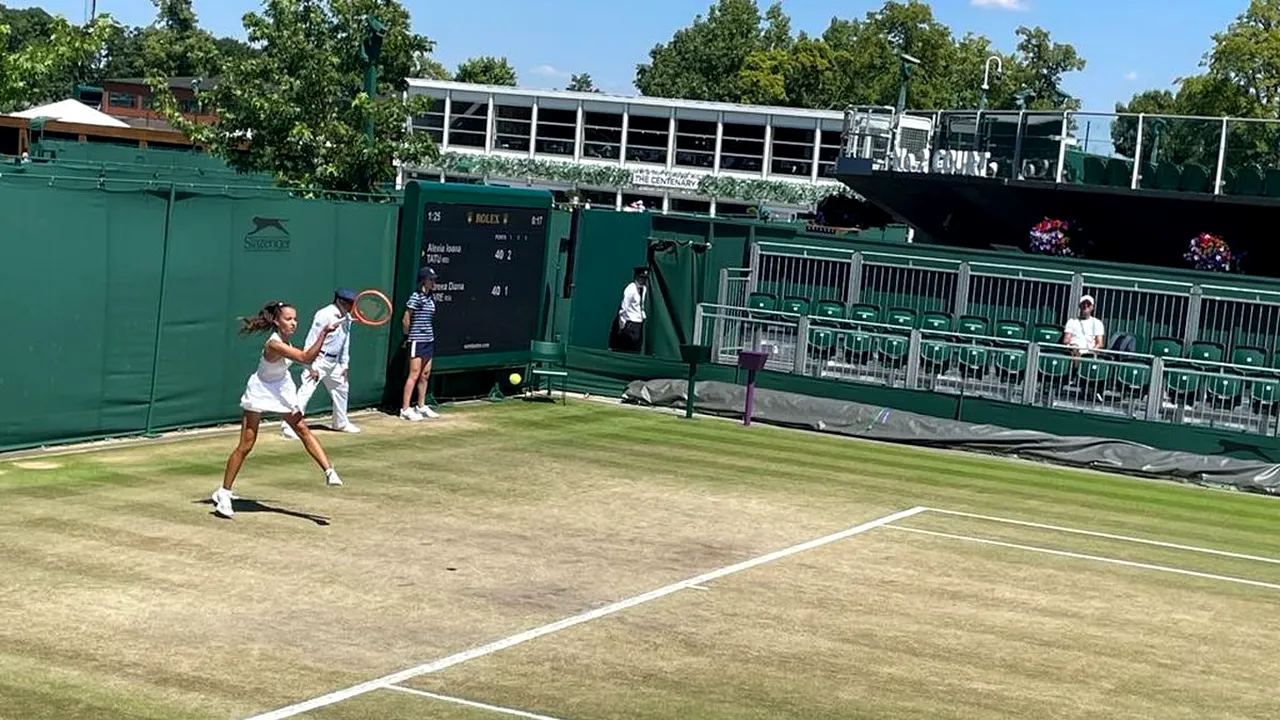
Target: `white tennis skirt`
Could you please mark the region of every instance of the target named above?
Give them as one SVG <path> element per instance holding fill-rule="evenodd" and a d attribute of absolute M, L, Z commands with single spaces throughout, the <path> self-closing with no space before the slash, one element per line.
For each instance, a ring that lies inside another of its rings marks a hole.
<path fill-rule="evenodd" d="M 249 377 L 240 404 L 242 409 L 254 412 L 287 415 L 300 411 L 297 396 L 297 389 L 291 376 L 287 374 L 279 381 L 264 381 L 255 373 Z"/>

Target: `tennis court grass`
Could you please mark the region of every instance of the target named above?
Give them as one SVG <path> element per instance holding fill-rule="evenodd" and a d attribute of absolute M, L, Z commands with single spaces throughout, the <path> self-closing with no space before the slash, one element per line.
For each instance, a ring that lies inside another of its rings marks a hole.
<path fill-rule="evenodd" d="M 555 718 L 700 718 L 1275 717 L 1280 710 L 1267 685 L 1280 632 L 1271 621 L 1280 592 L 1280 504 L 1268 499 L 964 455 L 917 450 L 579 402 L 564 407 L 513 402 L 453 409 L 439 423 L 405 424 L 369 417 L 360 436 L 322 436 L 347 485 L 330 490 L 298 446 L 266 432 L 242 475 L 235 521 L 217 520 L 203 502 L 217 483 L 231 437 L 213 436 L 0 462 L 0 718 L 247 718 L 414 667 L 917 506 L 983 515 L 979 518 L 929 511 L 667 594 L 445 667 L 322 705 L 300 718 L 500 718 L 500 711 L 459 704 L 461 700 Z"/>

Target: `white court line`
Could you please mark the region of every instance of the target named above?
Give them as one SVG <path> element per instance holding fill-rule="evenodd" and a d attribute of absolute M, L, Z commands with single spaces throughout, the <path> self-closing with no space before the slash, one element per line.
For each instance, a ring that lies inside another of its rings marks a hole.
<path fill-rule="evenodd" d="M 255 716 L 248 720 L 281 720 L 333 704 L 423 675 L 432 673 L 524 643 L 534 639 L 613 614 L 655 600 L 696 585 L 702 585 L 717 579 L 869 531 L 926 511 L 925 507 L 919 506 L 889 515 L 819 538 L 725 567 L 545 625 L 428 663 L 404 670 L 273 711 Z"/>
<path fill-rule="evenodd" d="M 950 510 L 930 508 L 930 513 L 935 513 L 1026 527 L 1128 542 L 1178 550 L 1280 565 L 1280 559 L 1237 553 L 1226 551 L 1128 536 L 1072 528 Z"/>
<path fill-rule="evenodd" d="M 455 697 L 438 694 L 397 685 L 387 685 L 384 689 L 397 691 L 469 707 L 517 717 L 525 718 L 529 720 L 559 720 L 558 718 L 530 713 L 518 710 L 476 702 Z"/>
<path fill-rule="evenodd" d="M 964 535 L 953 534 L 900 526 L 889 526 L 889 529 L 950 539 L 1015 549 L 1069 558 L 1088 560 L 1134 568 L 1157 571 L 1199 578 L 1259 587 L 1280 591 L 1280 584 L 1271 583 L 1152 564 L 1129 561 L 1106 557 L 1051 549 L 987 539 Z"/>

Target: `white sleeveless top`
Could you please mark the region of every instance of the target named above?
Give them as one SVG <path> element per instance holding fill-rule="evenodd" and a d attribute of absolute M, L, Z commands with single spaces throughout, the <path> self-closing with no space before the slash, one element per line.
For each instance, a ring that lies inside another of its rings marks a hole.
<path fill-rule="evenodd" d="M 266 357 L 267 345 L 272 339 L 283 341 L 278 333 L 272 333 L 264 343 L 263 350 L 260 354 L 256 374 L 260 380 L 266 383 L 274 383 L 278 382 L 288 375 L 288 371 L 291 361 L 287 358 L 283 357 L 275 361 L 268 361 Z"/>

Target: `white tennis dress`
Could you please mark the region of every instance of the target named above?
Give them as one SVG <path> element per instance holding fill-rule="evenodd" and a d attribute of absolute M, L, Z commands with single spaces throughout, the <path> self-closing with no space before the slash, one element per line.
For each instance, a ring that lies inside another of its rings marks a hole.
<path fill-rule="evenodd" d="M 243 409 L 254 412 L 288 415 L 299 411 L 296 386 L 288 370 L 291 361 L 283 357 L 276 361 L 267 361 L 266 356 L 266 344 L 272 339 L 282 340 L 278 333 L 273 333 L 264 344 L 256 371 L 248 379 L 240 404 Z"/>

